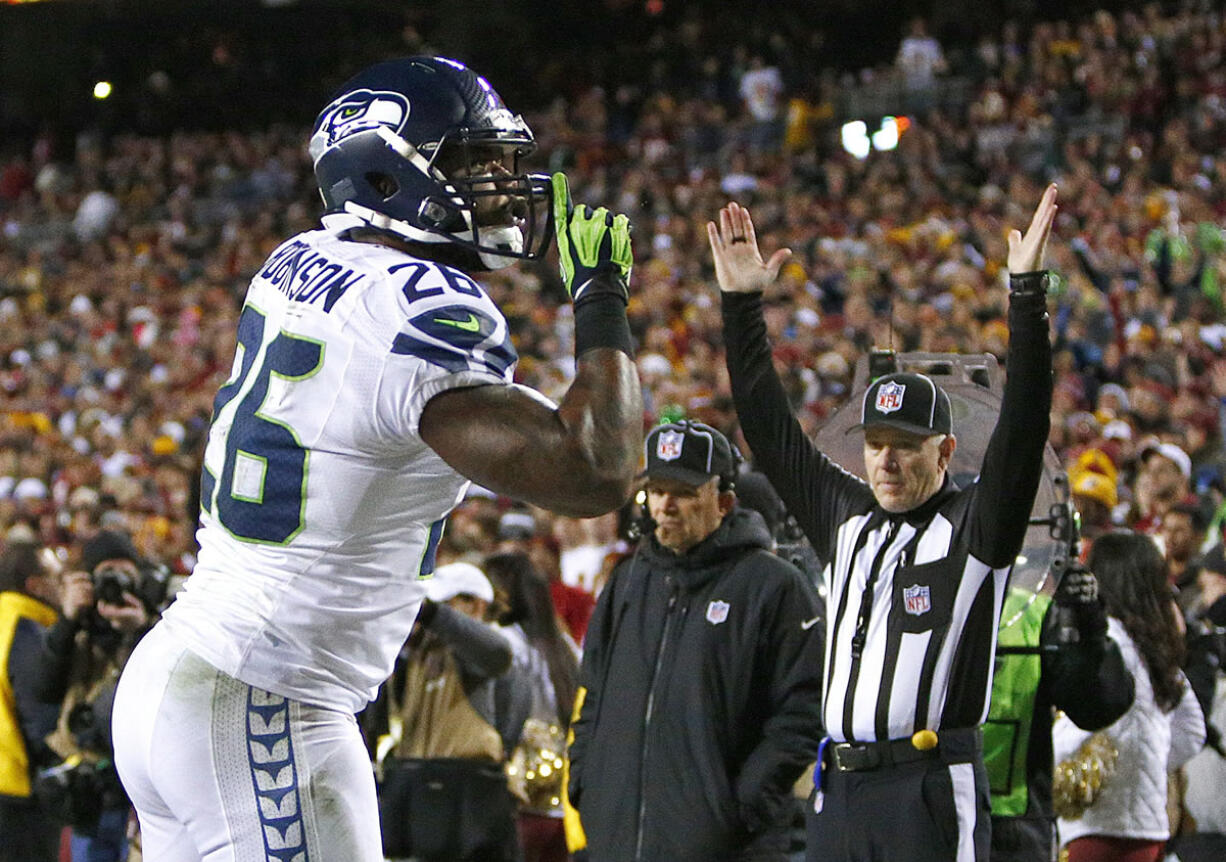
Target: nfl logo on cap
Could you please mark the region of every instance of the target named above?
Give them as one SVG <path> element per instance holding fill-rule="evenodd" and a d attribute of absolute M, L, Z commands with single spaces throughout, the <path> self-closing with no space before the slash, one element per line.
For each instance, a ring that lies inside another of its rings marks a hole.
<path fill-rule="evenodd" d="M 660 460 L 667 461 L 675 460 L 681 456 L 684 439 L 684 433 L 676 431 L 663 431 L 658 437 L 656 455 Z"/>
<path fill-rule="evenodd" d="M 681 482 L 692 487 L 697 487 L 716 477 L 731 477 L 736 473 L 737 461 L 730 443 L 718 429 L 699 422 L 683 421 L 657 426 L 649 432 L 644 442 L 645 467 L 640 477 L 655 481 L 668 480 Z"/>
<path fill-rule="evenodd" d="M 888 413 L 896 411 L 902 407 L 906 388 L 905 385 L 891 381 L 884 384 L 878 389 L 875 405 L 877 412 Z"/>

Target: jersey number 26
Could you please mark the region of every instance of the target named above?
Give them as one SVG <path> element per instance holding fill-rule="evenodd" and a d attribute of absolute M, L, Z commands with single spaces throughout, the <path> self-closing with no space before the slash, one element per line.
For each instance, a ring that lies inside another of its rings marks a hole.
<path fill-rule="evenodd" d="M 201 506 L 212 513 L 230 533 L 242 540 L 284 545 L 302 530 L 309 454 L 292 427 L 261 413 L 273 376 L 287 381 L 304 380 L 320 371 L 324 350 L 322 342 L 281 331 L 269 343 L 257 368 L 255 363 L 264 340 L 265 314 L 248 304 L 240 316 L 237 338 L 241 351 L 241 364 L 237 374 L 218 390 L 213 407 L 214 423 L 233 399 L 246 390 L 236 407 L 225 441 L 225 457 L 220 476 L 214 476 L 206 463 L 202 476 Z"/>

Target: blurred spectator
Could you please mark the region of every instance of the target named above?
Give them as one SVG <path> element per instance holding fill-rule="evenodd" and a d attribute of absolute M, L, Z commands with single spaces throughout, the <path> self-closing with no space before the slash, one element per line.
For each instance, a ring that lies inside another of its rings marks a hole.
<path fill-rule="evenodd" d="M 1080 515 L 1080 524 L 1083 541 L 1083 553 L 1088 553 L 1089 548 L 1097 537 L 1114 529 L 1113 512 L 1118 503 L 1118 492 L 1115 480 L 1107 475 L 1089 470 L 1085 470 L 1071 478 L 1070 492 L 1073 504 Z"/>
<path fill-rule="evenodd" d="M 108 232 L 119 211 L 119 204 L 115 197 L 103 188 L 95 188 L 84 195 L 77 209 L 73 222 L 73 229 L 77 239 L 84 243 L 103 238 Z"/>
<path fill-rule="evenodd" d="M 1223 546 L 1218 544 L 1195 561 L 1196 581 L 1184 606 L 1184 613 L 1187 631 L 1186 639 L 1188 648 L 1185 671 L 1207 718 L 1213 710 L 1226 658 L 1226 590 L 1226 559 L 1223 555 Z M 1206 719 L 1206 732 L 1208 744 L 1216 750 L 1226 752 L 1221 736 L 1222 726 Z"/>
<path fill-rule="evenodd" d="M 782 501 L 767 478 L 760 471 L 744 470 L 737 475 L 736 488 L 738 504 L 745 508 L 755 511 L 762 516 L 772 540 L 777 541 L 780 532 L 785 526 L 788 514 Z"/>
<path fill-rule="evenodd" d="M 498 707 L 494 682 L 512 668 L 512 647 L 506 638 L 484 621 L 494 597 L 494 589 L 483 572 L 472 564 L 457 562 L 437 567 L 428 586 L 428 596 L 391 679 L 383 687 L 378 706 L 368 712 L 373 723 L 385 718 L 388 741 L 379 740 L 382 776 L 378 794 L 385 855 L 396 858 L 410 857 L 428 862 L 507 862 L 518 858 L 514 804 L 504 767 L 522 728 L 523 714 L 517 706 L 518 723 Z"/>
<path fill-rule="evenodd" d="M 1061 842 L 1067 846 L 1069 862 L 1123 858 L 1157 861 L 1172 830 L 1167 817 L 1167 774 L 1185 764 L 1203 745 L 1205 736 L 1202 712 L 1180 667 L 1184 649 L 1175 607 L 1166 584 L 1166 565 L 1151 538 L 1134 532 L 1102 535 L 1092 547 L 1087 565 L 1097 578 L 1109 618 L 1109 635 L 1117 642 L 1135 682 L 1135 702 L 1125 715 L 1102 732 L 1115 752 L 1114 764 L 1102 767 L 1100 787 L 1093 787 L 1094 801 L 1078 815 L 1069 810 L 1070 796 L 1083 792 L 1063 779 L 1058 765 L 1056 798 Z M 1086 763 L 1094 746 L 1086 744 L 1092 734 L 1076 727 L 1068 717 L 1058 717 L 1053 734 L 1057 762 Z"/>
<path fill-rule="evenodd" d="M 522 508 L 512 508 L 503 513 L 499 518 L 497 530 L 498 550 L 507 553 L 522 552 L 526 553 L 536 535 L 536 521 L 531 512 Z"/>
<path fill-rule="evenodd" d="M 740 76 L 738 90 L 752 123 L 750 131 L 750 145 L 755 152 L 767 152 L 777 149 L 782 133 L 782 124 L 780 116 L 780 104 L 784 91 L 784 85 L 779 68 L 766 63 L 762 56 L 755 54 L 750 59 L 748 67 Z"/>
<path fill-rule="evenodd" d="M 1221 545 L 1217 545 L 1204 556 L 1199 567 L 1197 603 L 1188 612 L 1188 646 L 1187 675 L 1205 714 L 1207 746 L 1185 766 L 1187 781 L 1185 803 L 1188 813 L 1195 824 L 1195 834 L 1181 835 L 1174 849 L 1182 862 L 1212 862 L 1226 857 L 1226 801 L 1221 790 L 1226 786 L 1226 747 L 1221 733 L 1226 726 L 1226 673 L 1222 670 L 1226 659 L 1226 562 Z"/>
<path fill-rule="evenodd" d="M 1142 445 L 1138 453 L 1139 463 L 1134 486 L 1134 495 L 1137 516 L 1131 527 L 1135 530 L 1153 535 L 1159 531 L 1163 516 L 1176 504 L 1187 500 L 1190 492 L 1191 462 L 1189 456 L 1177 444 L 1152 440 Z"/>
<path fill-rule="evenodd" d="M 538 528 L 538 533 L 525 550 L 536 568 L 546 578 L 554 606 L 564 625 L 565 634 L 576 644 L 582 643 L 595 602 L 593 594 L 578 586 L 569 585 L 562 580 L 559 543 L 552 533 L 552 518 L 548 527 Z M 500 550 L 508 546 L 505 542 L 499 545 Z M 538 511 L 538 515 L 546 514 Z"/>
<path fill-rule="evenodd" d="M 1158 532 L 1167 566 L 1167 582 L 1173 590 L 1180 611 L 1186 615 L 1190 608 L 1196 603 L 1199 590 L 1197 584 L 1198 567 L 1196 561 L 1205 536 L 1206 522 L 1204 514 L 1199 506 L 1187 503 L 1178 503 L 1163 515 Z"/>
<path fill-rule="evenodd" d="M 23 155 L 18 154 L 7 159 L 4 167 L 0 172 L 0 200 L 7 202 L 16 202 L 33 184 L 33 176 Z"/>
<path fill-rule="evenodd" d="M 44 631 L 56 620 L 58 565 L 40 553 L 39 547 L 30 541 L 9 542 L 0 553 L 0 679 L 0 837 L 0 861 L 5 862 L 58 862 L 60 823 L 54 819 L 35 795 L 35 774 L 58 760 L 43 739 L 54 730 L 58 711 L 57 705 L 41 703 L 36 694 L 38 682 L 38 656 Z"/>
<path fill-rule="evenodd" d="M 1194 568 L 1196 572 L 1196 583 L 1188 602 L 1185 606 L 1184 612 L 1189 621 L 1204 619 L 1212 619 L 1215 625 L 1226 625 L 1226 602 L 1218 607 L 1219 600 L 1226 596 L 1226 552 L 1222 544 L 1218 544 L 1197 559 Z"/>
<path fill-rule="evenodd" d="M 933 106 L 937 75 L 944 73 L 947 67 L 940 43 L 928 33 L 925 19 L 917 17 L 910 22 L 907 33 L 901 43 L 894 63 L 901 74 L 906 88 L 908 113 L 923 113 Z"/>
<path fill-rule="evenodd" d="M 553 533 L 559 542 L 561 577 L 566 584 L 580 588 L 591 594 L 596 594 L 596 580 L 605 557 L 616 543 L 617 513 L 613 512 L 596 518 L 579 518 L 558 517 L 553 520 Z"/>
<path fill-rule="evenodd" d="M 578 684 L 578 657 L 574 642 L 564 634 L 545 580 L 524 553 L 498 553 L 485 559 L 485 571 L 506 598 L 507 608 L 498 620 L 502 633 L 508 637 L 521 670 L 512 683 L 531 686 L 531 705 L 520 739 L 511 756 L 510 767 L 514 781 L 522 782 L 519 830 L 524 862 L 564 862 L 568 857 L 563 821 L 563 762 L 566 738 Z"/>
<path fill-rule="evenodd" d="M 464 499 L 449 513 L 437 557 L 442 561 L 448 561 L 482 555 L 497 541 L 500 520 L 500 504 L 497 496 L 474 485 L 470 487 Z"/>

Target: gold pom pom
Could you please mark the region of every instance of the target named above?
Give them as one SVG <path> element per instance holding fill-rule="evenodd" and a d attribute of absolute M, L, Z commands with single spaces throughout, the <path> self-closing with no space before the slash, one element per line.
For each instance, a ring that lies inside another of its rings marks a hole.
<path fill-rule="evenodd" d="M 1058 816 L 1067 819 L 1079 819 L 1097 799 L 1109 778 L 1113 775 L 1118 757 L 1118 750 L 1107 733 L 1099 732 L 1088 738 L 1072 756 L 1056 765 L 1053 776 L 1053 808 Z"/>

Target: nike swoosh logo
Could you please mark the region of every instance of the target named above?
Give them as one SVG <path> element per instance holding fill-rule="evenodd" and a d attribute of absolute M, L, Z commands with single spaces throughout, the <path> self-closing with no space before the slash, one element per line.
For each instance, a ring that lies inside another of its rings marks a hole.
<path fill-rule="evenodd" d="M 434 318 L 434 322 L 451 326 L 469 332 L 477 332 L 480 328 L 480 321 L 475 315 L 469 312 L 467 321 L 461 321 L 445 318 Z"/>
<path fill-rule="evenodd" d="M 801 626 L 802 630 L 806 631 L 810 629 L 821 620 L 821 616 L 817 616 L 807 621 L 802 621 Z"/>

